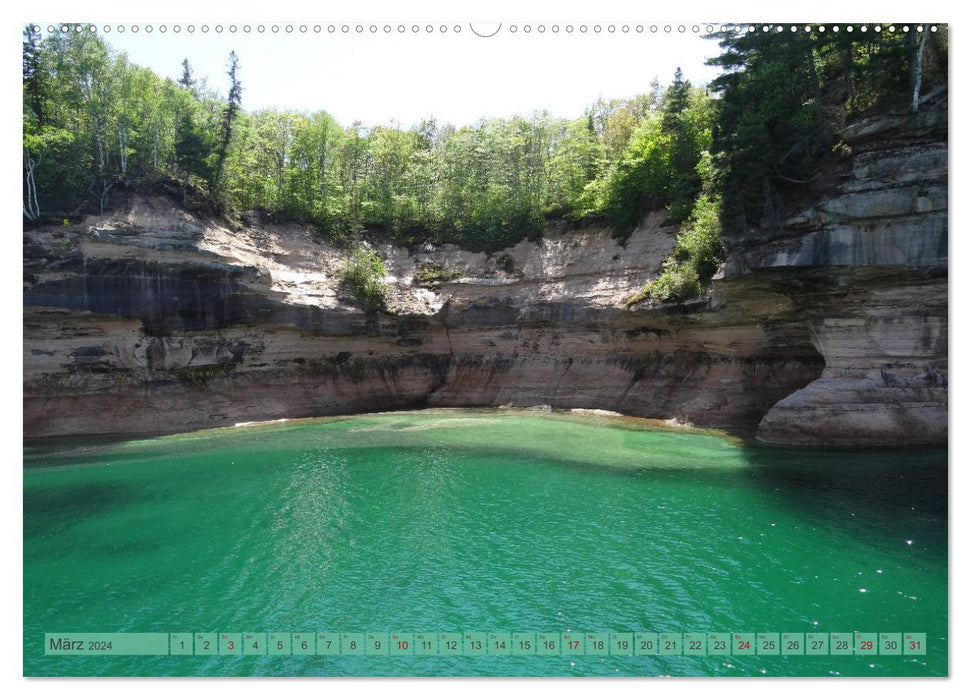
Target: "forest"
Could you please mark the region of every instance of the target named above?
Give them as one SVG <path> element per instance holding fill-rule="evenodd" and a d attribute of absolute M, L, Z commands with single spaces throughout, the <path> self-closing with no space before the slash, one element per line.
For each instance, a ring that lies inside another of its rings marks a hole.
<path fill-rule="evenodd" d="M 624 240 L 649 210 L 666 210 L 669 222 L 680 227 L 677 245 L 660 278 L 646 285 L 642 296 L 669 302 L 698 297 L 718 267 L 722 254 L 722 232 L 774 225 L 783 194 L 806 183 L 812 169 L 825 159 L 840 157 L 839 129 L 854 119 L 881 112 L 915 112 L 947 91 L 947 28 L 918 32 L 915 25 L 867 32 L 799 31 L 758 25 L 762 31 L 716 33 L 720 54 L 712 61 L 723 73 L 708 86 L 692 86 L 678 69 L 667 86 L 645 78 L 645 92 L 625 99 L 598 99 L 573 120 L 542 112 L 457 126 L 430 119 L 409 127 L 342 125 L 326 112 L 245 111 L 245 60 L 261 60 L 229 54 L 221 87 L 196 79 L 189 58 L 181 62 L 181 78 L 171 81 L 135 64 L 93 32 L 64 32 L 42 37 L 28 25 L 23 38 L 23 214 L 25 226 L 78 220 L 82 215 L 110 211 L 114 197 L 125 191 L 163 192 L 179 197 L 188 208 L 235 220 L 247 210 L 311 226 L 319 238 L 354 250 L 363 237 L 383 237 L 404 245 L 452 242 L 473 250 L 496 251 L 525 238 L 540 237 L 549 218 L 604 221 Z M 366 261 L 377 275 L 381 261 Z"/>

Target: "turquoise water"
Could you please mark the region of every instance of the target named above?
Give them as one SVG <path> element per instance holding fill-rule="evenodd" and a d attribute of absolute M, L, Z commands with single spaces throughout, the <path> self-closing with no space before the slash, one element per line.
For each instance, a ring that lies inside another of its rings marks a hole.
<path fill-rule="evenodd" d="M 637 420 L 527 412 L 427 411 L 263 425 L 117 443 L 74 442 L 24 448 L 24 672 L 28 675 L 501 675 L 523 676 L 622 675 L 946 675 L 947 671 L 947 457 L 945 451 L 808 452 L 755 448 L 716 434 L 665 430 Z M 452 631 L 565 632 L 925 632 L 929 651 L 925 657 L 614 656 L 544 657 L 44 657 L 44 632 L 437 632 Z"/>

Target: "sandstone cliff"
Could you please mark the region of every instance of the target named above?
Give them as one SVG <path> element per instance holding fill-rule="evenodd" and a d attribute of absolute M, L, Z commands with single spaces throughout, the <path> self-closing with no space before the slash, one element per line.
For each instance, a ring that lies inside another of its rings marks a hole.
<path fill-rule="evenodd" d="M 257 420 L 437 406 L 547 405 L 566 408 L 597 408 L 700 425 L 756 430 L 762 440 L 790 444 L 866 445 L 940 443 L 947 435 L 947 112 L 858 125 L 843 135 L 850 154 L 781 223 L 728 238 L 729 259 L 709 298 L 675 306 L 624 305 L 655 274 L 672 248 L 675 231 L 653 213 L 621 247 L 604 227 L 551 224 L 543 237 L 488 257 L 446 246 L 411 252 L 386 245 L 378 248 L 392 275 L 391 313 L 365 314 L 338 287 L 342 253 L 314 241 L 302 227 L 251 220 L 239 230 L 189 214 L 162 197 L 133 196 L 123 209 L 67 229 L 34 229 L 24 235 L 24 428 L 26 437 L 177 431 Z"/>
<path fill-rule="evenodd" d="M 795 316 L 805 319 L 814 346 L 826 361 L 820 377 L 773 406 L 758 424 L 758 437 L 764 441 L 788 444 L 880 445 L 943 443 L 947 441 L 947 299 L 948 227 L 947 110 L 870 119 L 846 128 L 840 135 L 847 154 L 833 171 L 820 173 L 822 184 L 810 187 L 810 195 L 773 230 L 750 232 L 729 241 L 730 255 L 723 272 L 726 281 L 752 276 L 778 279 L 778 287 L 793 300 Z"/>

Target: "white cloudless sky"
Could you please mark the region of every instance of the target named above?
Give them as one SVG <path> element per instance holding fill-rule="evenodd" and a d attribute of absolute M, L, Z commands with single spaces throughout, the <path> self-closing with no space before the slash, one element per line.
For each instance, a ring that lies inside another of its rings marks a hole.
<path fill-rule="evenodd" d="M 481 117 L 500 117 L 546 109 L 558 117 L 577 118 L 597 97 L 622 98 L 648 91 L 653 78 L 668 85 L 679 65 L 693 84 L 705 84 L 718 74 L 718 69 L 705 65 L 706 58 L 718 54 L 718 41 L 701 39 L 706 25 L 686 25 L 683 35 L 676 27 L 666 34 L 664 23 L 626 22 L 546 22 L 521 24 L 502 23 L 496 35 L 484 39 L 471 30 L 487 35 L 497 29 L 498 23 L 439 22 L 315 23 L 301 22 L 250 23 L 251 32 L 243 32 L 244 22 L 205 23 L 209 30 L 205 35 L 199 22 L 191 35 L 183 22 L 177 35 L 171 22 L 163 35 L 157 23 L 151 32 L 132 32 L 130 23 L 121 34 L 116 21 L 107 33 L 99 23 L 99 32 L 115 50 L 126 52 L 132 61 L 173 79 L 180 77 L 182 58 L 188 58 L 196 76 L 225 95 L 228 90 L 227 65 L 231 49 L 239 56 L 244 108 L 250 111 L 269 108 L 309 111 L 326 110 L 345 125 L 357 120 L 369 125 L 396 123 L 406 127 L 430 116 L 458 125 L 472 123 Z"/>

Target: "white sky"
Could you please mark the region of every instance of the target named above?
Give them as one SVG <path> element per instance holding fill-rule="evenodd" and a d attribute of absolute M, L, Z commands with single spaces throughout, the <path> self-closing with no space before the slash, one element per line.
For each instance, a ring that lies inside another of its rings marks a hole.
<path fill-rule="evenodd" d="M 117 21 L 103 37 L 118 51 L 126 51 L 133 62 L 151 68 L 158 74 L 176 79 L 181 73 L 181 60 L 188 57 L 197 77 L 207 77 L 211 86 L 227 93 L 226 65 L 230 49 L 239 55 L 244 107 L 249 111 L 267 108 L 328 111 L 344 125 L 359 120 L 366 125 L 397 123 L 406 127 L 434 115 L 440 123 L 469 124 L 481 117 L 507 116 L 546 109 L 556 116 L 576 118 L 599 96 L 619 99 L 647 91 L 655 75 L 666 86 L 679 65 L 693 84 L 703 84 L 717 75 L 717 69 L 705 65 L 705 58 L 718 53 L 718 43 L 693 34 L 689 23 L 684 34 L 665 33 L 663 22 L 651 34 L 651 23 L 626 23 L 630 31 L 625 35 L 619 22 L 612 34 L 604 21 L 598 34 L 590 22 L 585 34 L 575 22 L 572 34 L 566 33 L 566 23 L 557 23 L 560 31 L 554 35 L 551 22 L 544 23 L 545 32 L 540 34 L 535 23 L 527 35 L 521 23 L 514 34 L 506 22 L 495 37 L 481 38 L 472 32 L 469 24 L 448 23 L 445 35 L 440 32 L 440 20 L 429 35 L 421 22 L 419 34 L 412 33 L 413 21 L 405 23 L 405 34 L 398 34 L 399 23 L 377 22 L 377 34 L 370 33 L 370 23 L 361 23 L 364 32 L 357 34 L 355 22 L 345 36 L 338 22 L 332 35 L 324 22 L 318 35 L 309 23 L 305 35 L 294 22 L 292 34 L 285 33 L 286 23 L 264 24 L 266 32 L 244 34 L 240 22 L 234 35 L 229 32 L 230 22 L 209 23 L 209 32 L 204 35 L 198 22 L 194 33 L 174 33 L 169 22 L 166 34 L 145 32 L 117 31 Z M 498 25 L 478 22 L 474 27 L 481 33 L 491 33 Z M 221 35 L 215 32 L 216 23 L 224 27 Z"/>

